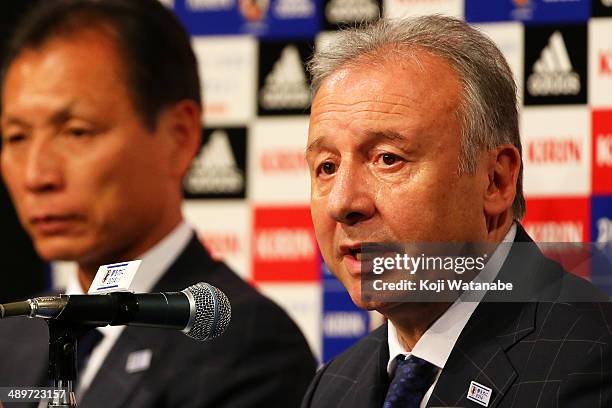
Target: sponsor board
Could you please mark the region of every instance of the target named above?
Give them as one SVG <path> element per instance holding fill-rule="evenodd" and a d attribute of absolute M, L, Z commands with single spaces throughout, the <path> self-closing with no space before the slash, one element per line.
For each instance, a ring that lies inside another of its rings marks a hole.
<path fill-rule="evenodd" d="M 589 59 L 588 64 L 589 72 L 588 76 L 589 84 L 588 101 L 590 106 L 595 107 L 612 107 L 612 19 L 605 19 L 592 19 L 589 23 Z"/>
<path fill-rule="evenodd" d="M 304 335 L 311 349 L 318 361 L 321 361 L 322 350 L 321 339 L 321 318 L 322 314 L 321 301 L 321 286 L 318 282 L 314 283 L 302 283 L 298 284 L 284 283 L 256 283 L 256 287 L 264 294 L 280 305 L 297 324 Z"/>
<path fill-rule="evenodd" d="M 612 295 L 612 195 L 592 196 L 591 203 L 591 239 L 594 243 L 594 248 L 597 252 L 597 256 L 594 257 L 591 276 L 591 280 L 601 289 Z"/>
<path fill-rule="evenodd" d="M 582 277 L 589 278 L 591 274 L 591 263 L 590 246 L 569 245 L 564 247 L 558 243 L 590 242 L 590 200 L 586 197 L 571 197 L 562 198 L 558 197 L 547 199 L 526 199 L 527 213 L 525 218 L 522 222 L 527 232 L 540 247 L 545 256 L 559 263 L 569 272 Z M 549 246 L 545 243 L 554 243 Z"/>
<path fill-rule="evenodd" d="M 203 121 L 206 127 L 229 125 L 246 125 L 256 115 L 255 96 L 256 87 L 257 43 L 253 37 L 247 36 L 217 37 L 205 37 L 199 36 L 193 38 L 192 43 L 198 62 L 199 67 L 204 105 L 203 114 Z"/>
<path fill-rule="evenodd" d="M 343 27 L 356 25 L 354 23 L 370 22 L 374 21 L 382 15 L 382 0 L 324 0 L 323 7 L 323 15 L 324 19 L 323 30 L 334 30 Z"/>
<path fill-rule="evenodd" d="M 315 48 L 318 52 L 324 50 L 332 44 L 338 39 L 340 35 L 340 31 L 325 31 L 318 34 L 315 39 Z"/>
<path fill-rule="evenodd" d="M 280 207 L 271 206 L 269 207 L 254 207 L 253 218 L 252 267 L 253 277 L 257 282 L 284 281 L 319 281 L 319 274 L 318 249 L 313 229 L 309 206 Z"/>
<path fill-rule="evenodd" d="M 291 203 L 308 205 L 310 194 L 310 180 L 308 167 L 305 158 L 305 148 L 307 140 L 308 126 L 308 117 L 264 118 L 260 118 L 251 125 L 251 142 L 249 146 L 249 175 L 250 175 L 248 196 L 251 201 L 259 204 L 274 203 L 286 204 Z"/>
<path fill-rule="evenodd" d="M 591 190 L 591 158 L 590 113 L 588 107 L 527 107 L 522 110 L 521 126 L 524 172 L 524 189 L 526 196 L 558 196 L 589 195 Z"/>
<path fill-rule="evenodd" d="M 522 106 L 523 72 L 524 44 L 524 28 L 522 24 L 514 22 L 506 22 L 508 23 L 484 24 L 480 24 L 475 26 L 481 31 L 493 40 L 504 56 L 513 73 L 517 88 L 517 94 L 519 110 Z"/>
<path fill-rule="evenodd" d="M 586 25 L 566 25 L 564 26 L 529 26 L 525 28 L 524 87 L 524 105 L 561 104 L 587 104 L 587 34 Z"/>
<path fill-rule="evenodd" d="M 322 320 L 323 352 L 323 363 L 328 361 L 349 347 L 361 338 L 368 334 L 370 327 L 370 317 L 367 311 L 357 308 L 352 301 L 347 291 L 337 279 L 332 275 L 323 262 L 321 262 L 321 266 L 323 293 L 323 315 Z"/>
<path fill-rule="evenodd" d="M 533 23 L 534 22 L 578 22 L 587 21 L 590 16 L 590 0 L 498 0 L 494 1 L 486 0 L 465 0 L 465 13 L 466 21 L 471 22 L 492 22 L 514 20 Z"/>
<path fill-rule="evenodd" d="M 593 153 L 592 162 L 592 192 L 595 194 L 612 194 L 612 109 L 607 110 L 596 110 L 592 111 L 592 149 Z"/>
<path fill-rule="evenodd" d="M 440 14 L 462 18 L 464 10 L 463 0 L 385 0 L 383 8 L 385 18 L 402 18 L 421 15 Z"/>
<path fill-rule="evenodd" d="M 612 195 L 608 195 L 606 196 L 596 196 L 592 197 L 592 217 L 591 234 L 593 243 L 612 245 Z"/>
<path fill-rule="evenodd" d="M 258 115 L 308 115 L 310 106 L 310 96 L 309 79 L 305 67 L 306 62 L 313 48 L 312 42 L 308 41 L 300 42 L 260 42 L 258 92 L 257 97 Z"/>
<path fill-rule="evenodd" d="M 592 0 L 592 17 L 607 17 L 612 16 L 612 0 Z"/>
<path fill-rule="evenodd" d="M 246 165 L 247 139 L 246 128 L 208 128 L 203 130 L 203 139 L 201 148 L 193 161 L 190 169 L 183 182 L 185 198 L 213 198 L 217 199 L 236 198 L 244 198 L 246 189 Z"/>
<path fill-rule="evenodd" d="M 541 242 L 589 242 L 590 236 L 590 205 L 588 197 L 553 197 L 549 198 L 526 198 L 527 211 L 526 215 L 522 223 L 531 237 L 536 243 Z"/>
<path fill-rule="evenodd" d="M 194 228 L 199 239 L 208 250 L 213 258 L 224 262 L 244 279 L 249 281 L 251 277 L 250 262 L 251 211 L 249 206 L 242 201 L 235 200 L 223 201 L 186 200 L 183 204 L 183 213 L 188 223 Z"/>
<path fill-rule="evenodd" d="M 313 37 L 320 28 L 320 10 L 322 0 L 176 0 L 175 11 L 192 35 L 208 35 L 249 34 L 264 38 L 296 38 Z"/>

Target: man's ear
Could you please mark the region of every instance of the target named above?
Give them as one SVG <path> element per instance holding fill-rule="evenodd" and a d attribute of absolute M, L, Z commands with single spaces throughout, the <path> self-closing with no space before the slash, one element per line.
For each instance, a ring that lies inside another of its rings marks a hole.
<path fill-rule="evenodd" d="M 488 183 L 484 198 L 484 210 L 486 215 L 491 216 L 496 216 L 501 214 L 512 207 L 513 202 L 516 195 L 516 188 L 520 170 L 521 162 L 521 157 L 517 148 L 509 144 L 505 144 L 497 147 L 489 152 L 488 169 Z"/>
<path fill-rule="evenodd" d="M 166 137 L 168 141 L 169 152 L 171 159 L 171 170 L 174 175 L 182 179 L 190 167 L 193 159 L 197 153 L 201 143 L 201 131 L 202 127 L 201 118 L 201 108 L 195 101 L 189 100 L 182 100 L 171 106 L 165 109 L 160 115 L 158 119 L 158 132 Z"/>

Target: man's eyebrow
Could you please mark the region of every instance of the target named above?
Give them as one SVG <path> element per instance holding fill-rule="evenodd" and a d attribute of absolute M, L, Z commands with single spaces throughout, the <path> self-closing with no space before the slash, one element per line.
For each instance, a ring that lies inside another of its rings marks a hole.
<path fill-rule="evenodd" d="M 68 104 L 62 108 L 58 111 L 52 114 L 48 121 L 50 123 L 56 125 L 63 123 L 70 118 L 73 114 L 73 109 L 75 102 L 73 101 Z M 18 117 L 12 116 L 2 117 L 2 121 L 1 123 L 3 126 L 14 125 L 26 127 L 32 126 L 26 121 Z"/>
<path fill-rule="evenodd" d="M 367 139 L 385 139 L 389 141 L 400 142 L 406 142 L 410 139 L 407 136 L 397 132 L 389 130 L 383 131 L 366 131 Z"/>
<path fill-rule="evenodd" d="M 395 131 L 388 131 L 365 131 L 366 139 L 371 141 L 379 139 L 385 139 L 389 141 L 398 142 L 408 142 L 409 138 L 402 134 Z M 321 136 L 316 138 L 310 143 L 308 145 L 306 149 L 306 154 L 308 154 L 322 145 L 325 139 L 325 136 Z"/>
<path fill-rule="evenodd" d="M 49 119 L 49 123 L 56 124 L 54 125 L 60 124 L 68 120 L 73 114 L 74 107 L 75 103 L 73 100 L 64 107 L 58 111 L 52 114 Z"/>
<path fill-rule="evenodd" d="M 10 117 L 2 117 L 1 123 L 3 127 L 4 126 L 15 125 L 25 127 L 29 127 L 28 123 L 16 117 L 12 117 L 8 116 Z"/>
<path fill-rule="evenodd" d="M 306 152 L 305 150 L 306 155 L 318 148 L 323 142 L 325 137 L 324 136 L 320 136 L 320 137 L 315 138 L 312 142 L 307 145 Z"/>

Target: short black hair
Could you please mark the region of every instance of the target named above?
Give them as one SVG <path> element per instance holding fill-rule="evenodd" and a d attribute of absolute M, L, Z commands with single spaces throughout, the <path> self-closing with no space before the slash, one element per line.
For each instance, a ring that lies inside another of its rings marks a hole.
<path fill-rule="evenodd" d="M 117 48 L 122 60 L 128 89 L 134 106 L 146 126 L 151 130 L 155 129 L 159 113 L 165 108 L 181 100 L 194 100 L 200 107 L 202 103 L 196 57 L 191 46 L 188 34 L 173 12 L 156 0 L 46 0 L 39 3 L 23 16 L 8 45 L 8 53 L 3 61 L 0 73 L 0 90 L 3 86 L 7 70 L 23 50 L 40 48 L 49 40 L 57 37 L 73 35 L 81 30 L 102 27 L 110 28 Z"/>

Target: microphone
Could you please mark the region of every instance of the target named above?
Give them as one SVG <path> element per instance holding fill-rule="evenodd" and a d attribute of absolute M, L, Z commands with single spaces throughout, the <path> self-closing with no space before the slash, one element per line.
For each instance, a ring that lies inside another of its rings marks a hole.
<path fill-rule="evenodd" d="M 212 339 L 223 333 L 227 328 L 231 319 L 231 306 L 225 294 L 217 288 L 209 284 L 200 282 L 180 292 L 167 292 L 147 294 L 135 294 L 127 292 L 117 292 L 99 295 L 65 295 L 41 297 L 13 303 L 0 304 L 0 318 L 19 316 L 25 316 L 56 320 L 83 325 L 100 327 L 108 325 L 114 326 L 121 325 L 177 329 L 194 339 L 200 341 Z"/>

